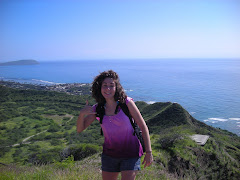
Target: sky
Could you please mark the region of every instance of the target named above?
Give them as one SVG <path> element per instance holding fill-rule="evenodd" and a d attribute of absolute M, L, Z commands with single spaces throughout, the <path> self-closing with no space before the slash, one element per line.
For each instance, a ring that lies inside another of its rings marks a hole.
<path fill-rule="evenodd" d="M 106 59 L 171 58 L 240 58 L 240 0 L 90 0 L 0 0 L 0 62 L 24 59 L 33 59 L 41 61 L 54 60 Z"/>

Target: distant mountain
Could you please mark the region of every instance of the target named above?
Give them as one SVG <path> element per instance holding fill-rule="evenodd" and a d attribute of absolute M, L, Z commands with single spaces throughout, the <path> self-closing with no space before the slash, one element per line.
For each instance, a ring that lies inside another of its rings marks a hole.
<path fill-rule="evenodd" d="M 13 61 L 2 63 L 0 63 L 0 66 L 5 66 L 20 65 L 32 65 L 39 64 L 39 62 L 35 60 L 16 60 L 18 61 Z"/>

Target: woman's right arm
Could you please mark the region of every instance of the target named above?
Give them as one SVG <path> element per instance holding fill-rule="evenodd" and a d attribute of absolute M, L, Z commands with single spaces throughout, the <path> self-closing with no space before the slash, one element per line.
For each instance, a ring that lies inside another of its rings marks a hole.
<path fill-rule="evenodd" d="M 86 129 L 96 118 L 96 112 L 93 112 L 93 107 L 88 105 L 88 101 L 87 100 L 86 105 L 80 112 L 77 122 L 77 132 L 79 133 Z"/>

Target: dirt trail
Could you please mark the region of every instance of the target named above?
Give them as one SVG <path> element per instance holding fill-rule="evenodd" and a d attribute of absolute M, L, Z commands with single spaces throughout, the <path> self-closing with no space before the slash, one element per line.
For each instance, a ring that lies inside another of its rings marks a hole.
<path fill-rule="evenodd" d="M 32 135 L 24 139 L 23 138 L 22 144 L 28 144 L 32 142 L 27 142 L 29 139 L 33 137 L 42 133 L 46 132 L 48 130 L 44 130 L 44 131 L 38 133 L 34 135 Z M 17 144 L 11 145 L 9 146 L 12 147 L 19 146 L 20 145 L 18 142 Z"/>
<path fill-rule="evenodd" d="M 70 117 L 70 119 L 69 120 L 64 123 L 66 123 L 70 122 L 74 117 L 73 115 L 67 114 L 66 113 L 65 117 Z M 62 124 L 61 125 L 62 127 Z"/>
<path fill-rule="evenodd" d="M 21 144 L 29 144 L 32 142 L 28 142 L 29 139 L 42 133 L 47 132 L 47 130 L 45 130 L 43 131 L 38 133 L 34 135 L 28 136 L 30 137 L 26 137 L 25 140 L 24 138 L 20 144 L 19 143 L 8 146 L 6 147 L 15 147 L 20 145 Z M 70 122 L 74 117 L 73 115 L 67 114 L 63 117 L 70 117 L 70 119 L 69 120 L 64 123 L 66 123 Z M 63 124 L 59 125 L 62 126 L 62 125 Z"/>

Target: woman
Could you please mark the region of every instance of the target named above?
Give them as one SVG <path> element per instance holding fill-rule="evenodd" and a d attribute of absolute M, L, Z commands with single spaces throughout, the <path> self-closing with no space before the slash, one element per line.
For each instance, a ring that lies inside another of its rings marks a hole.
<path fill-rule="evenodd" d="M 104 180 L 112 179 L 117 179 L 119 173 L 121 172 L 121 176 L 123 180 L 131 179 L 135 179 L 138 170 L 140 170 L 140 159 L 143 154 L 143 149 L 137 137 L 133 135 L 134 130 L 128 118 L 119 107 L 116 112 L 117 103 L 126 103 L 131 115 L 142 131 L 142 134 L 145 145 L 146 153 L 143 162 L 144 168 L 150 165 L 153 161 L 149 131 L 143 118 L 137 107 L 131 98 L 127 97 L 119 81 L 119 78 L 117 73 L 111 70 L 100 73 L 94 80 L 92 87 L 92 95 L 98 103 L 93 106 L 89 106 L 87 101 L 85 107 L 80 112 L 77 122 L 77 132 L 80 133 L 90 125 L 95 119 L 99 119 L 96 115 L 96 107 L 100 104 L 104 104 L 105 112 L 101 125 L 105 139 L 103 144 L 102 163 L 102 176 Z"/>

